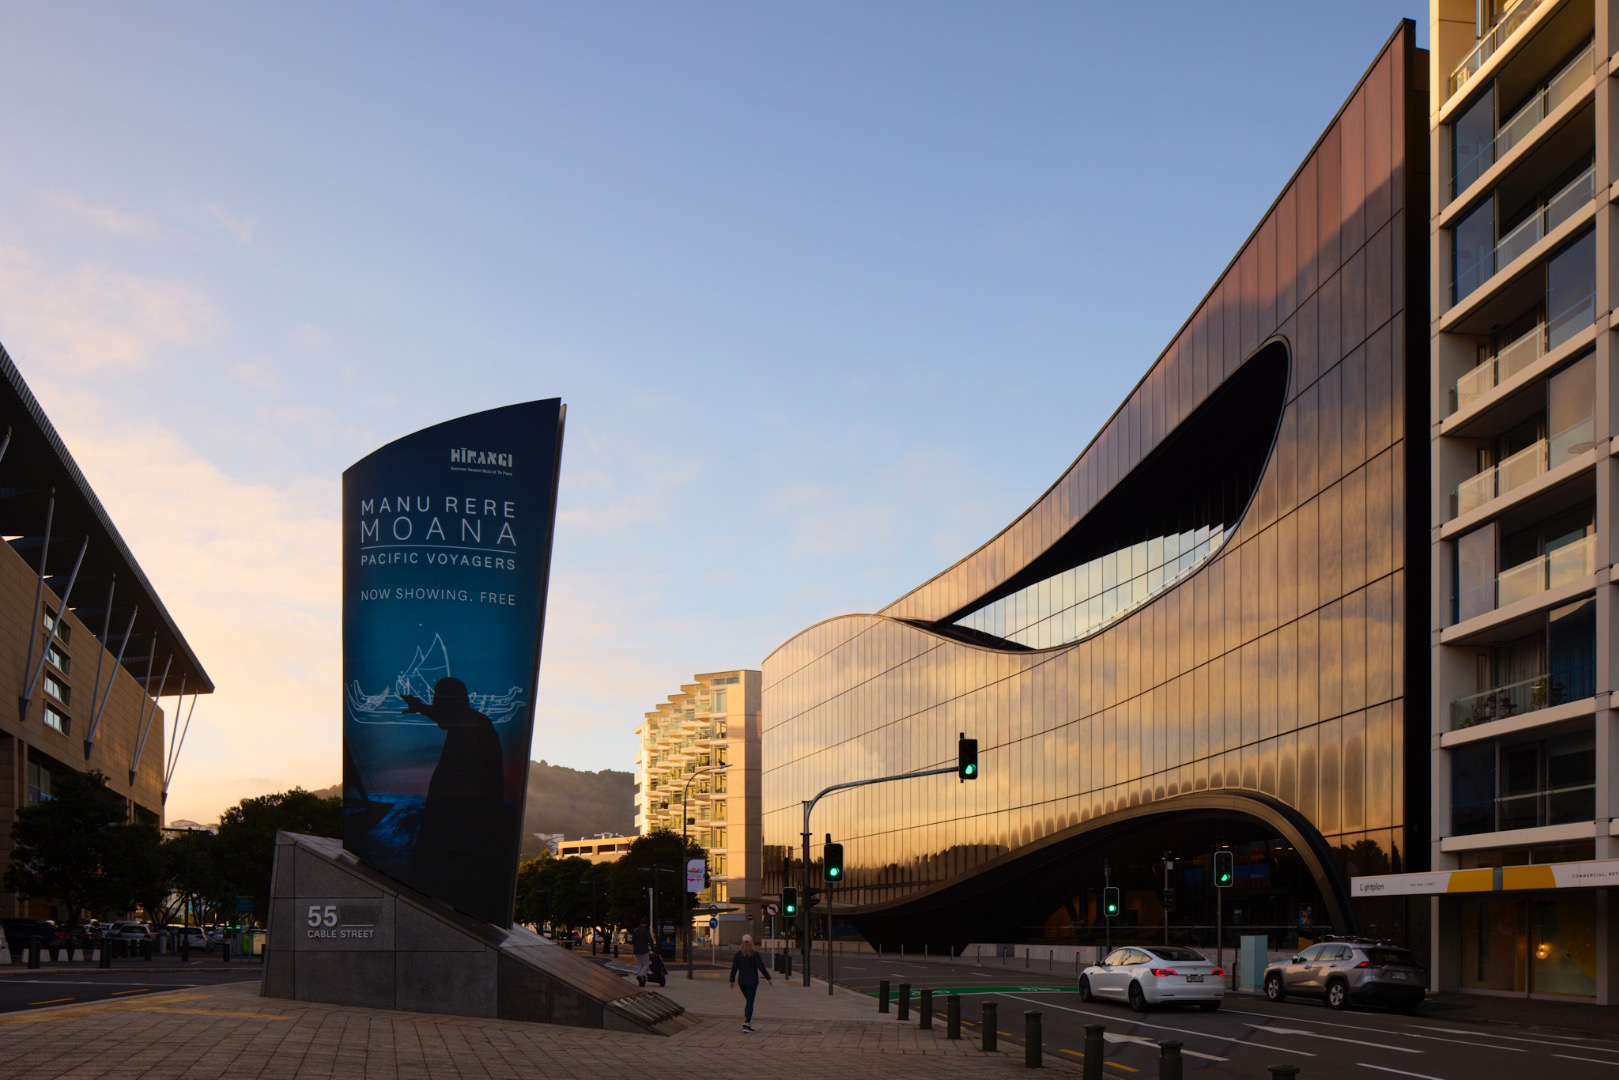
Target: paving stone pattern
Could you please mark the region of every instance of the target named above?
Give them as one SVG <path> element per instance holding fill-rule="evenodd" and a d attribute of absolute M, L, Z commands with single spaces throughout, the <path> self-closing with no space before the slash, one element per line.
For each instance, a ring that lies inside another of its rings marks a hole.
<path fill-rule="evenodd" d="M 930 1032 L 878 1013 L 872 999 L 839 988 L 832 996 L 818 980 L 809 988 L 780 979 L 759 989 L 752 1035 L 741 1031 L 742 998 L 719 971 L 700 972 L 692 981 L 676 970 L 661 993 L 680 1001 L 700 1022 L 671 1037 L 328 1005 L 260 997 L 257 985 L 240 983 L 0 1016 L 1 1074 L 9 1080 L 99 1080 L 245 1078 L 268 1080 L 473 1077 L 483 1078 L 736 1077 L 779 1075 L 801 1078 L 949 1078 L 1025 1074 L 1021 1049 L 984 1055 L 973 1040 L 947 1041 L 942 1020 Z M 1071 1073 L 1077 1067 L 1047 1055 L 1046 1066 Z"/>

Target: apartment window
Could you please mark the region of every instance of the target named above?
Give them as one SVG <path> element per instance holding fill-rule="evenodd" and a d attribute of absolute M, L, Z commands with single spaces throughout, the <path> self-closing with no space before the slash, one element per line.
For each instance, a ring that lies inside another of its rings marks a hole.
<path fill-rule="evenodd" d="M 1494 741 L 1463 746 L 1452 751 L 1452 823 L 1454 836 L 1591 821 L 1595 810 L 1595 741 L 1593 732 L 1586 730 L 1543 740 L 1508 744 Z"/>
<path fill-rule="evenodd" d="M 1596 248 L 1594 232 L 1588 231 L 1547 260 L 1547 276 L 1548 348 L 1553 349 L 1591 324 L 1595 316 L 1594 302 L 1596 275 Z"/>
<path fill-rule="evenodd" d="M 1452 124 L 1452 195 L 1462 193 L 1493 164 L 1496 126 L 1494 85 L 1456 117 Z"/>
<path fill-rule="evenodd" d="M 1452 280 L 1452 303 L 1460 302 L 1494 273 L 1495 211 L 1493 194 L 1457 223 L 1453 231 Z"/>
<path fill-rule="evenodd" d="M 46 647 L 46 658 L 49 663 L 65 675 L 70 673 L 71 658 L 56 640 L 49 640 Z"/>
<path fill-rule="evenodd" d="M 713 829 L 711 835 L 711 847 L 715 849 L 725 849 L 727 846 L 727 830 L 722 827 Z"/>
<path fill-rule="evenodd" d="M 53 674 L 47 671 L 43 675 L 42 681 L 45 692 L 65 706 L 70 704 L 70 688 Z"/>
<path fill-rule="evenodd" d="M 727 711 L 727 691 L 723 689 L 717 689 L 713 691 L 713 700 L 712 711 L 719 712 L 723 712 Z"/>
<path fill-rule="evenodd" d="M 1550 378 L 1548 393 L 1549 468 L 1556 468 L 1569 458 L 1584 454 L 1594 446 L 1594 405 L 1596 393 L 1594 353 L 1590 353 Z"/>
<path fill-rule="evenodd" d="M 68 715 L 48 702 L 44 705 L 44 722 L 46 726 L 64 734 L 68 734 L 70 723 Z"/>

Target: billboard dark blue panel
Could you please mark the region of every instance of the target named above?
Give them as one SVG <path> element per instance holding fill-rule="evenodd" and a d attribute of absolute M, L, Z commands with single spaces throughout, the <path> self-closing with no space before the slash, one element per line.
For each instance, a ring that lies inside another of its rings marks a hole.
<path fill-rule="evenodd" d="M 532 734 L 564 415 L 562 401 L 551 398 L 465 416 L 398 439 L 351 466 L 343 477 L 344 848 L 374 867 L 474 917 L 503 926 L 510 924 Z"/>

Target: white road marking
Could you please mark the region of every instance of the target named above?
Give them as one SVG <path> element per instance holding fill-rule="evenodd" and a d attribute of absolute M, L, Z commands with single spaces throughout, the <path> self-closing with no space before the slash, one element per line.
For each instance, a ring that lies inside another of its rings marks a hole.
<path fill-rule="evenodd" d="M 1230 1036 L 1217 1033 L 1137 1021 L 1138 1027 L 1167 1031 L 1201 1037 L 1242 1046 L 1255 1045 L 1237 1041 Z M 1117 1019 L 1117 1013 L 1105 1013 L 1064 1006 L 1042 999 L 1033 999 L 1010 994 L 1000 995 L 1009 999 L 1022 1001 L 1076 1014 L 1104 1019 Z M 1316 1056 L 1305 1052 L 1298 1051 L 1306 1056 Z M 1223 1057 L 1217 1060 L 1228 1060 Z M 1264 1047 L 1268 1049 L 1282 1049 Z"/>
<path fill-rule="evenodd" d="M 1419 1078 L 1419 1080 L 1444 1080 L 1444 1078 L 1434 1077 L 1427 1074 L 1421 1074 L 1380 1066 L 1363 1063 L 1357 1063 L 1362 1067 L 1409 1077 Z"/>
<path fill-rule="evenodd" d="M 1160 1041 L 1141 1036 L 1108 1032 L 1104 1032 L 1103 1039 L 1108 1042 L 1128 1042 L 1148 1046 L 1156 1049 L 1160 1047 Z M 1228 1061 L 1230 1058 L 1193 1051 L 1183 1047 L 1181 1052 L 1185 1056 L 1199 1058 L 1212 1061 Z"/>
<path fill-rule="evenodd" d="M 1401 1047 L 1329 1035 L 1311 1030 L 1273 1027 L 1257 1024 L 1249 1024 L 1258 1031 L 1281 1035 L 1296 1035 L 1381 1049 L 1412 1054 L 1422 1054 L 1422 1050 Z"/>
<path fill-rule="evenodd" d="M 1552 1037 L 1532 1038 L 1496 1034 L 1487 1030 L 1473 1031 L 1462 1029 L 1452 1029 L 1437 1027 L 1423 1027 L 1424 1030 L 1477 1037 L 1481 1035 L 1494 1039 L 1531 1043 L 1536 1045 L 1555 1046 L 1567 1049 L 1581 1049 L 1590 1052 L 1619 1053 L 1619 1048 L 1611 1049 L 1601 1046 L 1572 1043 L 1568 1040 L 1576 1037 L 1562 1037 L 1562 1041 L 1554 1041 Z"/>
<path fill-rule="evenodd" d="M 1554 1057 L 1585 1062 L 1596 1063 L 1614 1066 L 1619 1066 L 1619 1062 L 1600 1059 L 1593 1059 L 1564 1054 L 1555 1054 Z"/>

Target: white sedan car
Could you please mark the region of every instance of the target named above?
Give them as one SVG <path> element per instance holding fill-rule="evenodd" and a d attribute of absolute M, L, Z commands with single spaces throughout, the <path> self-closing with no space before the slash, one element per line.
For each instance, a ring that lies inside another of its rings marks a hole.
<path fill-rule="evenodd" d="M 1163 946 L 1130 946 L 1112 950 L 1100 963 L 1085 968 L 1079 980 L 1079 994 L 1087 1002 L 1102 998 L 1124 1001 L 1139 1012 L 1153 1006 L 1168 1004 L 1195 1004 L 1206 1012 L 1219 1009 L 1225 990 L 1225 972 L 1200 953 L 1190 948 Z"/>

